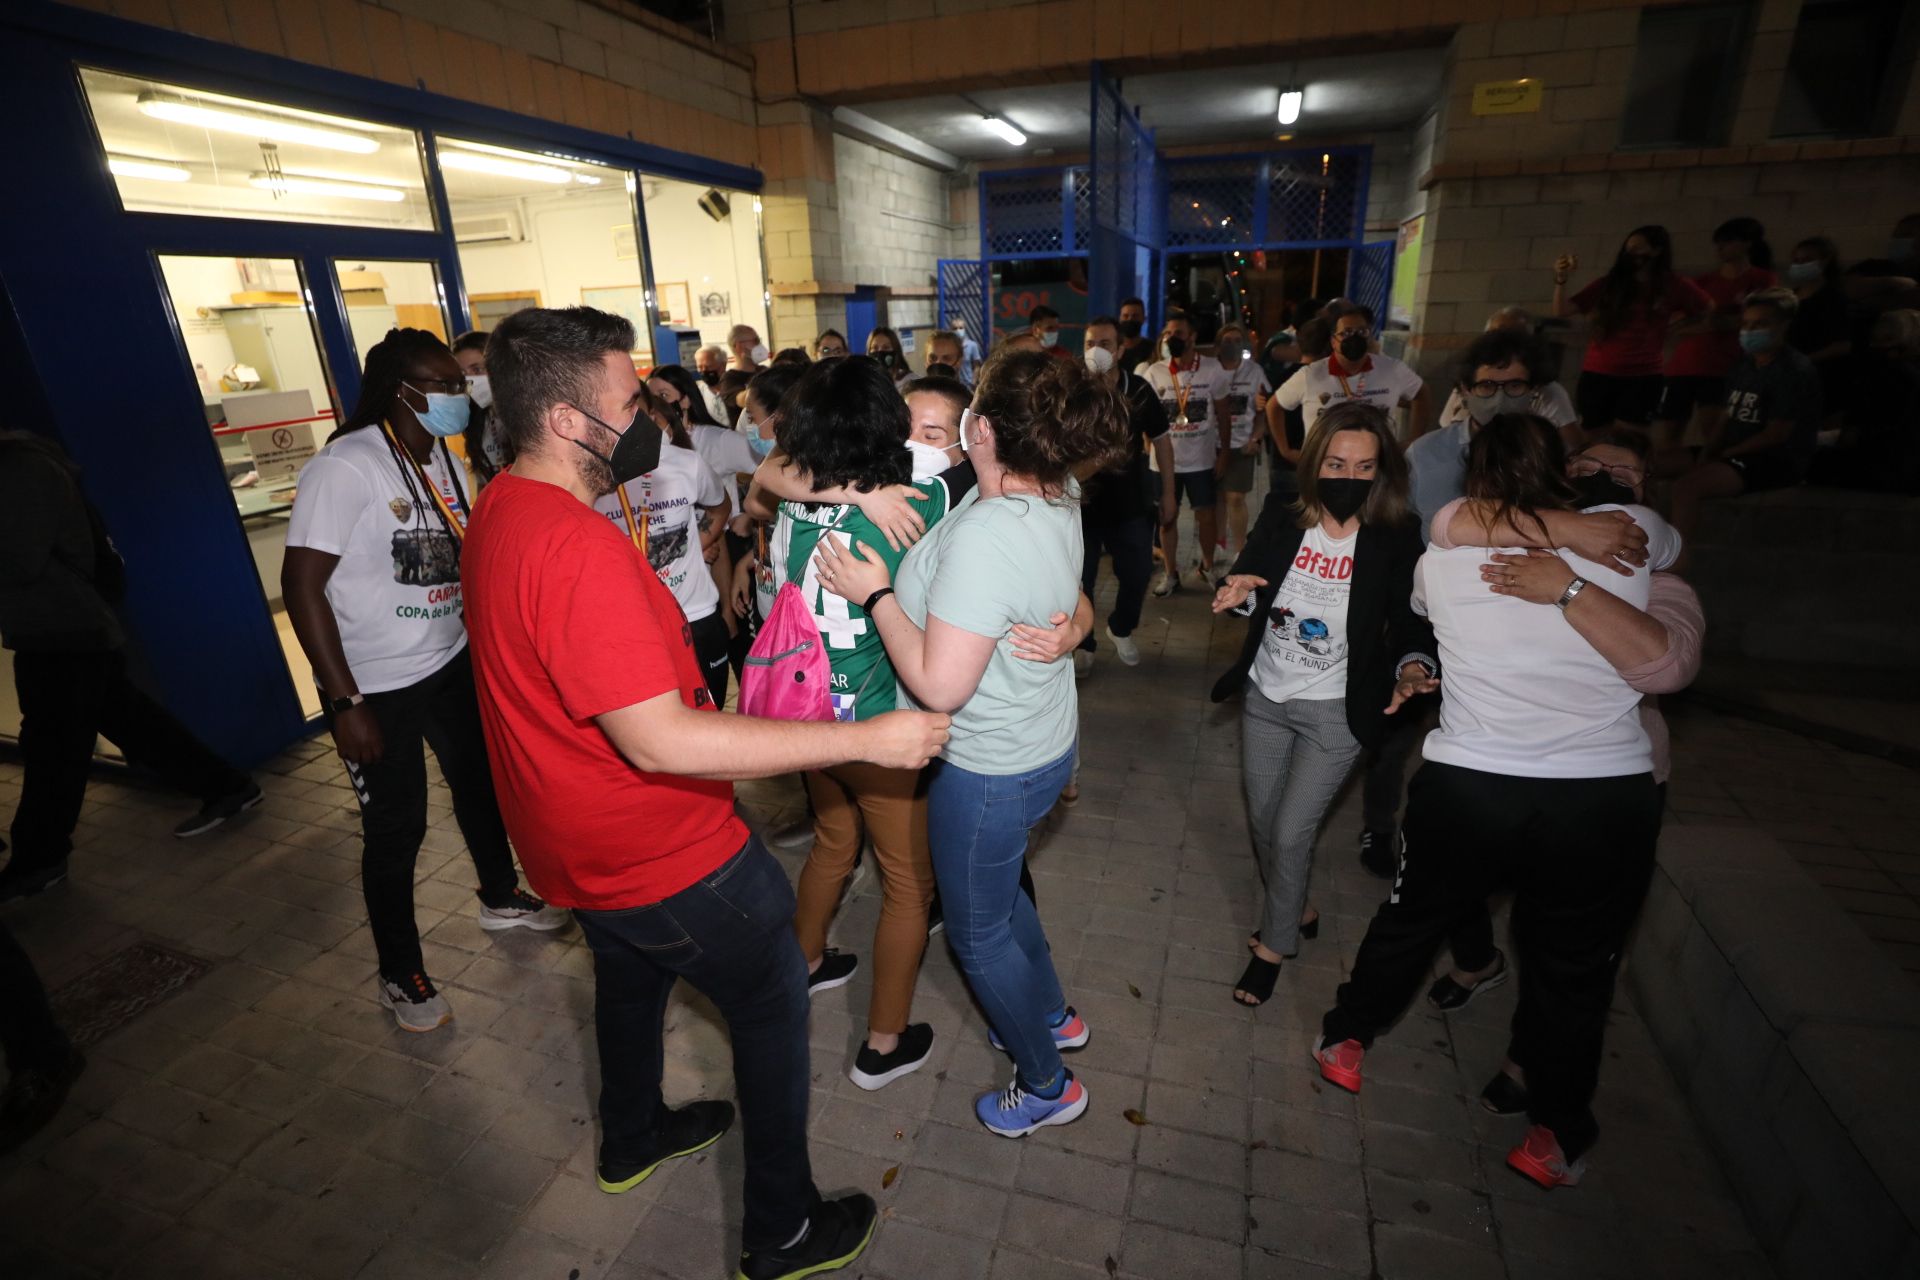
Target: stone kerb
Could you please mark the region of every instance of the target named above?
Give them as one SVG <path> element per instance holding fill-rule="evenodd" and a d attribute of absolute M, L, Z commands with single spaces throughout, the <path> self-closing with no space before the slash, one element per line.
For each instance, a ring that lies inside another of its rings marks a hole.
<path fill-rule="evenodd" d="M 1920 1027 L 1920 993 L 1775 842 L 1749 828 L 1686 825 L 1666 829 L 1652 887 L 1628 955 L 1628 986 L 1733 1184 L 1757 1234 L 1785 1277 L 1920 1275 Z"/>

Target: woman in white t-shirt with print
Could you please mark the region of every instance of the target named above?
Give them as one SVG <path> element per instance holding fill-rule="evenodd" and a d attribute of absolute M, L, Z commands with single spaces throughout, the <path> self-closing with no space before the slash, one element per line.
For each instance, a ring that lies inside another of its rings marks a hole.
<path fill-rule="evenodd" d="M 1513 918 L 1520 988 L 1509 1053 L 1526 1074 L 1530 1130 L 1506 1162 L 1546 1188 L 1576 1183 L 1598 1130 L 1591 1108 L 1620 953 L 1651 876 L 1659 817 L 1650 742 L 1639 714 L 1640 694 L 1554 610 L 1486 590 L 1484 547 L 1427 552 L 1416 571 L 1414 606 L 1430 615 L 1447 675 L 1439 726 L 1424 742 L 1425 763 L 1410 783 L 1402 857 L 1392 897 L 1378 910 L 1314 1050 L 1323 1077 L 1357 1093 L 1365 1051 L 1426 981 L 1436 948 L 1458 922 L 1501 887 L 1515 891 Z M 1468 448 L 1467 497 L 1482 505 L 1489 529 L 1539 526 L 1541 512 L 1576 510 L 1579 498 L 1567 479 L 1563 449 L 1553 425 L 1531 414 L 1505 414 L 1483 426 Z M 1557 603 L 1564 609 L 1593 580 L 1642 611 L 1650 598 L 1646 566 L 1624 574 L 1561 552 L 1576 575 Z M 1627 509 L 1646 530 L 1657 562 L 1672 551 L 1672 533 L 1652 511 Z"/>
<path fill-rule="evenodd" d="M 645 552 L 651 566 L 678 603 L 689 625 L 691 640 L 715 706 L 726 705 L 730 632 L 720 612 L 720 593 L 715 574 L 731 578 L 723 543 L 724 526 L 730 508 L 721 481 L 696 452 L 680 421 L 642 386 L 641 407 L 666 434 L 656 468 L 597 500 L 593 506 Z M 707 551 L 712 548 L 720 565 L 718 572 L 708 563 Z"/>
<path fill-rule="evenodd" d="M 302 470 L 290 520 L 281 586 L 289 617 L 319 686 L 327 721 L 361 806 L 363 832 L 362 887 L 378 962 L 377 994 L 403 1029 L 424 1033 L 447 1023 L 453 1014 L 427 974 L 413 910 L 415 863 L 427 830 L 428 788 L 423 742 L 432 748 L 451 792 L 454 814 L 479 881 L 480 927 L 559 929 L 568 916 L 521 889 L 498 806 L 482 734 L 463 618 L 459 560 L 469 509 L 461 471 L 445 443 L 468 425 L 468 380 L 443 340 L 426 330 L 394 329 L 368 352 L 358 403 L 338 432 Z"/>
<path fill-rule="evenodd" d="M 1407 470 L 1383 409 L 1352 401 L 1331 408 L 1302 447 L 1298 499 L 1269 498 L 1243 552 L 1213 600 L 1215 613 L 1251 605 L 1248 634 L 1238 661 L 1214 686 L 1213 701 L 1223 701 L 1244 686 L 1243 769 L 1252 840 L 1265 892 L 1257 929 L 1247 943 L 1253 953 L 1232 994 L 1241 1004 L 1258 1005 L 1270 998 L 1283 960 L 1317 934 L 1318 914 L 1303 919 L 1315 836 L 1333 799 L 1364 747 L 1376 745 L 1406 698 L 1432 691 L 1438 671 L 1431 629 L 1410 608 L 1413 569 L 1422 547 L 1408 501 Z"/>

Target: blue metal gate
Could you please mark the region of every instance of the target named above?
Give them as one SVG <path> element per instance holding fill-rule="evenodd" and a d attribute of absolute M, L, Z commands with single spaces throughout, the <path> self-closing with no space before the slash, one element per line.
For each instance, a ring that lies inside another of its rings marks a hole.
<path fill-rule="evenodd" d="M 1396 242 L 1392 239 L 1363 245 L 1351 252 L 1349 259 L 1349 269 L 1346 297 L 1369 309 L 1375 318 L 1376 332 L 1387 323 Z"/>
<path fill-rule="evenodd" d="M 988 277 L 985 262 L 973 259 L 940 259 L 937 263 L 937 322 L 940 328 L 952 329 L 956 320 L 963 321 L 967 336 L 977 342 L 987 340 L 987 285 Z"/>
<path fill-rule="evenodd" d="M 1142 125 L 1113 82 L 1106 78 L 1096 63 L 1091 80 L 1091 135 L 1092 229 L 1088 275 L 1088 306 L 1091 314 L 1114 314 L 1125 297 L 1149 297 L 1160 274 L 1158 265 L 1166 221 L 1160 181 L 1160 165 L 1151 130 Z"/>

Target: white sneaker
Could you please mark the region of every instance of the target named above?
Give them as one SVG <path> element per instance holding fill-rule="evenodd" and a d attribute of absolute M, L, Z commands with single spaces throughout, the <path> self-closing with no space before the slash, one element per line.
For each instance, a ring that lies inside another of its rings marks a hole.
<path fill-rule="evenodd" d="M 517 927 L 523 927 L 545 932 L 561 929 L 568 923 L 569 913 L 564 909 L 550 905 L 522 889 L 515 888 L 511 905 L 496 908 L 481 904 L 478 914 L 478 922 L 484 930 L 499 931 Z"/>
<path fill-rule="evenodd" d="M 1076 649 L 1072 656 L 1073 665 L 1076 679 L 1085 679 L 1093 670 L 1095 654 L 1091 651 L 1082 649 Z"/>
<path fill-rule="evenodd" d="M 1179 584 L 1178 576 L 1163 570 L 1156 577 L 1151 588 L 1153 596 L 1160 597 L 1168 596 L 1178 590 Z"/>
<path fill-rule="evenodd" d="M 380 1002 L 392 1011 L 401 1030 L 418 1033 L 430 1032 L 452 1021 L 450 1005 L 437 991 L 425 973 L 416 973 L 408 976 L 404 983 L 396 983 L 382 976 L 377 979 Z"/>
<path fill-rule="evenodd" d="M 1130 667 L 1137 666 L 1141 659 L 1140 649 L 1136 641 L 1130 636 L 1123 637 L 1116 635 L 1109 626 L 1105 631 L 1109 640 L 1113 643 L 1117 657 L 1125 665 Z"/>

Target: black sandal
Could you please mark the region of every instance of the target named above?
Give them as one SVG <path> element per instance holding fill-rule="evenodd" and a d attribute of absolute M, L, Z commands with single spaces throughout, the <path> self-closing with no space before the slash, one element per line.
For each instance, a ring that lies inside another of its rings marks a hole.
<path fill-rule="evenodd" d="M 1321 918 L 1317 913 L 1313 920 L 1301 925 L 1298 930 L 1298 937 L 1302 940 L 1314 941 L 1318 937 Z M 1252 935 L 1253 943 L 1248 944 L 1251 951 L 1252 945 L 1263 942 L 1261 931 L 1255 930 Z"/>
<path fill-rule="evenodd" d="M 1511 969 L 1504 952 L 1495 951 L 1500 966 L 1492 974 L 1469 987 L 1455 981 L 1450 974 L 1444 975 L 1433 983 L 1427 995 L 1428 1002 L 1443 1012 L 1451 1012 L 1463 1008 L 1482 992 L 1496 987 L 1509 980 Z"/>
<path fill-rule="evenodd" d="M 1234 988 L 1234 992 L 1242 992 L 1253 998 L 1249 1000 L 1240 999 L 1237 994 L 1232 997 L 1235 1003 L 1245 1007 L 1257 1007 L 1271 998 L 1281 967 L 1280 963 L 1267 961 L 1257 955 L 1251 955 L 1247 966 Z"/>

